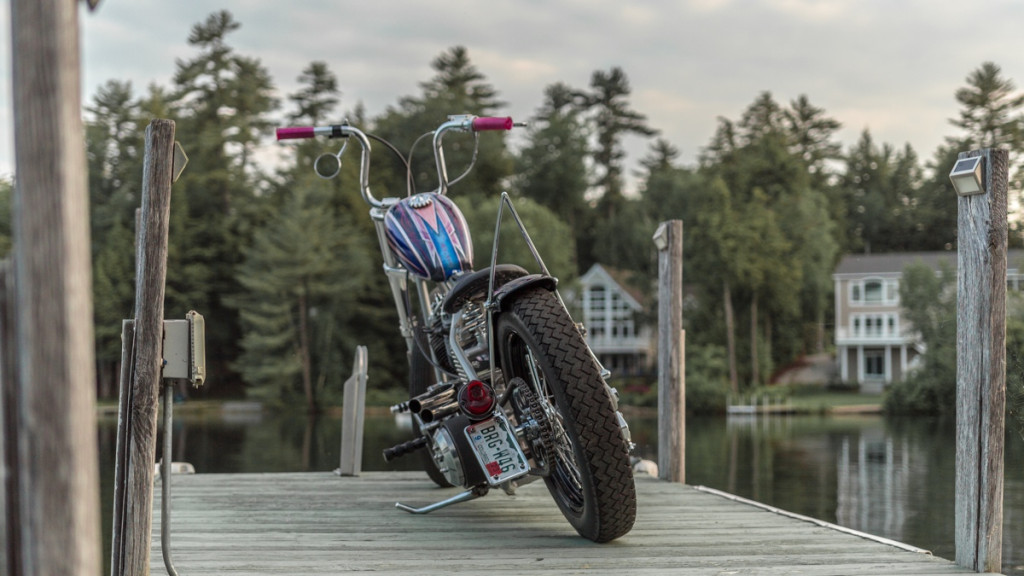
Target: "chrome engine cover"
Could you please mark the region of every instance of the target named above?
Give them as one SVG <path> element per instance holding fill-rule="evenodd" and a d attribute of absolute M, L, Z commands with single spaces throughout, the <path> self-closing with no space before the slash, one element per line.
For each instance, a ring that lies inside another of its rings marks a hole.
<path fill-rule="evenodd" d="M 461 462 L 457 448 L 451 434 L 446 428 L 440 427 L 433 434 L 433 458 L 439 470 L 445 477 L 448 482 L 455 486 L 463 486 L 464 478 Z"/>
<path fill-rule="evenodd" d="M 473 453 L 473 449 L 463 431 L 471 424 L 469 420 L 464 414 L 455 414 L 445 419 L 443 423 L 432 433 L 432 441 L 431 446 L 432 456 L 440 471 L 450 483 L 456 486 L 473 487 L 487 482 L 487 478 Z"/>

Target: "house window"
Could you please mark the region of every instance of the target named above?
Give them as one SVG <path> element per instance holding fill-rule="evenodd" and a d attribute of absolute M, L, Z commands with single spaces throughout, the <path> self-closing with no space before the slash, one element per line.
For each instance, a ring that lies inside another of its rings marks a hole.
<path fill-rule="evenodd" d="M 883 305 L 894 305 L 899 303 L 899 281 L 895 279 L 884 279 L 878 278 L 855 281 L 851 281 L 850 286 L 849 300 L 854 305 L 860 306 Z"/>
<path fill-rule="evenodd" d="M 880 379 L 885 377 L 885 359 L 883 350 L 865 350 L 864 355 L 864 373 L 866 378 L 873 379 Z"/>
<path fill-rule="evenodd" d="M 854 337 L 877 338 L 898 336 L 898 314 L 856 314 L 851 316 L 852 334 Z"/>
<path fill-rule="evenodd" d="M 885 285 L 886 291 L 886 301 L 892 303 L 897 303 L 899 295 L 898 288 L 898 281 L 894 280 L 888 280 Z"/>
<path fill-rule="evenodd" d="M 589 301 L 587 304 L 588 311 L 587 325 L 589 334 L 595 338 L 599 338 L 606 335 L 606 298 L 607 292 L 605 286 L 593 286 L 588 291 Z"/>
<path fill-rule="evenodd" d="M 599 310 L 603 311 L 605 307 L 605 299 L 606 291 L 604 286 L 594 286 L 590 288 L 590 309 L 595 311 Z"/>
<path fill-rule="evenodd" d="M 864 301 L 867 303 L 881 303 L 883 300 L 883 284 L 879 281 L 867 281 L 864 285 Z"/>

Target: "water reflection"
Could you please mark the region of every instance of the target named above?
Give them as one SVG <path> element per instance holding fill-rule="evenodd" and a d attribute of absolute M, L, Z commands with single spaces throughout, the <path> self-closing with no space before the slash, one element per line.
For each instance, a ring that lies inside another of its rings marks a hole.
<path fill-rule="evenodd" d="M 687 423 L 686 475 L 688 484 L 709 486 L 780 508 L 925 548 L 944 558 L 954 558 L 955 423 L 925 418 L 890 420 L 875 416 L 826 417 L 692 418 Z M 191 416 L 180 410 L 174 421 L 174 460 L 191 462 L 199 473 L 240 472 L 330 471 L 340 466 L 340 416 L 273 415 L 242 409 L 215 416 Z M 1024 443 L 1018 435 L 1007 436 L 1004 494 L 1003 570 L 1008 574 L 1024 575 L 1024 484 Z M 408 430 L 403 430 L 390 415 L 367 415 L 366 422 L 363 470 L 417 470 L 415 457 L 386 464 L 379 455 L 383 449 L 410 438 Z M 104 507 L 105 549 L 109 549 L 115 419 L 103 419 L 99 428 Z M 631 426 L 640 456 L 657 460 L 657 417 L 631 416 Z"/>

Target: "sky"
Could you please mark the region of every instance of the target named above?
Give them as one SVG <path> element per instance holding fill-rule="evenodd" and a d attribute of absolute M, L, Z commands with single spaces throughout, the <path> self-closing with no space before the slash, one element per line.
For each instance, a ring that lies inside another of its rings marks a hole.
<path fill-rule="evenodd" d="M 556 81 L 586 89 L 593 71 L 622 67 L 632 87 L 631 104 L 681 153 L 680 163 L 691 166 L 713 135 L 720 117 L 735 120 L 765 90 L 783 105 L 803 95 L 843 125 L 836 137 L 847 148 L 868 128 L 876 142 L 901 147 L 908 143 L 926 161 L 945 137 L 959 133 L 948 121 L 960 111 L 954 93 L 983 62 L 994 61 L 1016 85 L 1024 86 L 1024 1 L 990 0 L 969 3 L 947 0 L 496 0 L 376 0 L 102 0 L 96 10 L 80 9 L 83 105 L 88 105 L 97 88 L 110 79 L 130 80 L 140 96 L 151 82 L 170 87 L 176 60 L 193 58 L 197 52 L 186 44 L 190 29 L 214 11 L 227 8 L 243 26 L 227 38 L 238 53 L 260 59 L 270 72 L 283 103 L 298 87 L 297 77 L 310 61 L 324 60 L 338 77 L 342 96 L 339 116 L 361 102 L 371 117 L 406 95 L 419 94 L 419 83 L 432 77 L 431 60 L 455 44 L 467 47 L 471 59 L 508 105 L 502 112 L 518 119 L 528 119 L 542 102 L 544 88 Z M 12 124 L 10 10 L 4 1 L 0 23 L 0 176 L 14 172 Z M 627 140 L 631 166 L 646 153 L 649 141 Z"/>

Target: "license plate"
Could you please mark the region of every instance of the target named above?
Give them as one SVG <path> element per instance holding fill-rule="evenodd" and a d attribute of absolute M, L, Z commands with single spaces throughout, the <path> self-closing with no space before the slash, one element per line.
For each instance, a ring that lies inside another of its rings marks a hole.
<path fill-rule="evenodd" d="M 497 414 L 492 418 L 466 426 L 465 433 L 474 449 L 475 454 L 491 485 L 496 487 L 503 482 L 524 475 L 530 471 L 526 458 L 519 446 L 508 422 L 502 415 Z"/>

